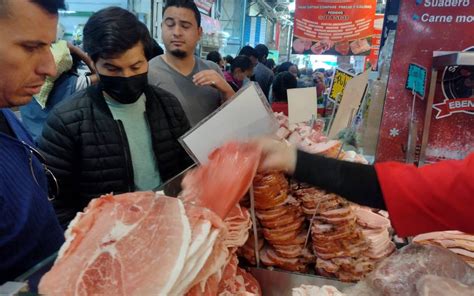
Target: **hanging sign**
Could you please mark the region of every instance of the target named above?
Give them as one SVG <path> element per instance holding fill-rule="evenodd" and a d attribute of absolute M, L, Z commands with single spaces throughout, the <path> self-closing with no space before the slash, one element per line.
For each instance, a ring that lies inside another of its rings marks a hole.
<path fill-rule="evenodd" d="M 338 1 L 316 0 L 296 0 L 294 23 L 294 36 L 292 50 L 294 54 L 318 54 L 340 55 L 344 56 L 351 55 L 369 55 L 371 48 L 374 22 L 376 7 L 376 0 L 346 0 Z"/>

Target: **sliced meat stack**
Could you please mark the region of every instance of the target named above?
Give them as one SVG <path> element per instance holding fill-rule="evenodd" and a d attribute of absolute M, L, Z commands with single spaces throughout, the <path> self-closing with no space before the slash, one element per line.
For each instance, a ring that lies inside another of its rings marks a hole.
<path fill-rule="evenodd" d="M 462 232 L 456 231 L 446 231 L 442 232 L 435 232 L 423 234 L 416 236 L 412 241 L 424 245 L 436 245 L 447 249 L 451 251 L 456 254 L 466 262 L 474 268 L 474 235 L 470 235 Z"/>
<path fill-rule="evenodd" d="M 377 261 L 386 257 L 393 253 L 395 251 L 396 247 L 392 240 L 389 230 L 391 227 L 390 220 L 372 211 L 371 209 L 353 205 L 352 208 L 357 218 L 357 222 L 362 228 L 362 232 L 363 236 L 369 245 L 369 249 L 363 254 L 372 260 Z"/>
<path fill-rule="evenodd" d="M 255 265 L 256 265 L 255 246 L 255 242 L 254 235 L 252 229 L 250 229 L 249 232 L 249 237 L 245 244 L 240 248 L 238 249 L 237 254 L 242 257 L 246 259 L 250 264 Z M 264 246 L 264 242 L 262 230 L 258 228 L 257 233 L 258 231 L 258 251 L 262 250 Z"/>
<path fill-rule="evenodd" d="M 395 247 L 391 240 L 388 230 L 390 224 L 388 219 L 374 213 L 368 209 L 353 206 L 340 196 L 302 184 L 294 182 L 291 185 L 291 194 L 297 199 L 301 201 L 303 211 L 309 220 L 313 219 L 311 228 L 312 244 L 314 252 L 317 258 L 316 263 L 316 269 L 322 276 L 335 277 L 342 281 L 353 282 L 359 280 L 372 271 L 377 261 L 388 256 L 394 251 Z"/>
<path fill-rule="evenodd" d="M 261 254 L 262 263 L 269 266 L 275 266 L 291 271 L 306 272 L 309 261 L 304 257 L 308 257 L 304 249 L 304 245 L 307 231 L 305 217 L 297 201 L 288 195 L 288 182 L 283 173 L 277 172 L 271 173 L 257 175 L 254 179 L 254 191 L 256 215 L 261 225 L 263 236 L 270 245 L 262 249 Z"/>

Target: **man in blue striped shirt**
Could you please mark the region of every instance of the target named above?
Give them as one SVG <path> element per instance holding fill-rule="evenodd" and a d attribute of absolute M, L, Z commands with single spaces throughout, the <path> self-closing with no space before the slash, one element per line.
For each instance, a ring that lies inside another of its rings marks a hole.
<path fill-rule="evenodd" d="M 33 145 L 33 140 L 26 130 L 9 109 L 27 104 L 34 94 L 38 93 L 47 76 L 55 76 L 56 69 L 50 46 L 55 39 L 58 15 L 57 10 L 64 7 L 64 0 L 0 0 L 0 153 L 0 285 L 17 277 L 58 250 L 64 241 L 63 234 L 48 198 L 48 185 L 45 169 Z"/>

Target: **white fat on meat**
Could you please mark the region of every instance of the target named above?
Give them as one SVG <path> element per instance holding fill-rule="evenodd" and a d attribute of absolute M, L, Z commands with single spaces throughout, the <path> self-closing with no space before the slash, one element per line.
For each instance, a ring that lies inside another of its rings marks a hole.
<path fill-rule="evenodd" d="M 292 290 L 292 296 L 343 296 L 346 294 L 341 293 L 338 289 L 332 286 L 329 286 L 325 285 L 321 287 L 310 285 L 303 285 L 295 289 L 294 287 Z"/>
<path fill-rule="evenodd" d="M 213 230 L 205 239 L 199 250 L 191 257 L 187 257 L 185 265 L 175 286 L 170 292 L 171 295 L 181 295 L 185 293 L 187 289 L 189 289 L 192 282 L 196 277 L 207 261 L 213 250 L 213 246 L 219 234 L 219 230 Z"/>

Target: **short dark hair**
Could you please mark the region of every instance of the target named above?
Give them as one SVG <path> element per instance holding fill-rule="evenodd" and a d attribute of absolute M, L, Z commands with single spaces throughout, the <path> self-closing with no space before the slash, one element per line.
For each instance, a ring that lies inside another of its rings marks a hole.
<path fill-rule="evenodd" d="M 219 64 L 222 59 L 221 54 L 217 51 L 212 51 L 207 54 L 206 59 L 207 60 L 211 61 L 217 64 Z"/>
<path fill-rule="evenodd" d="M 235 57 L 232 62 L 231 65 L 231 73 L 233 73 L 236 69 L 240 68 L 242 71 L 246 71 L 253 68 L 253 66 L 254 66 L 249 57 L 242 55 L 238 55 L 240 56 Z"/>
<path fill-rule="evenodd" d="M 288 101 L 287 90 L 290 89 L 297 88 L 297 81 L 296 77 L 289 72 L 285 71 L 280 73 L 275 76 L 272 87 L 272 91 L 275 103 L 276 102 L 286 102 Z"/>
<path fill-rule="evenodd" d="M 226 62 L 231 64 L 234 58 L 230 55 L 228 55 L 224 58 L 226 61 Z"/>
<path fill-rule="evenodd" d="M 263 44 L 258 44 L 255 48 L 255 52 L 256 50 L 258 60 L 261 62 L 267 57 L 268 57 L 269 51 L 268 47 Z"/>
<path fill-rule="evenodd" d="M 30 0 L 30 2 L 35 4 L 46 11 L 51 14 L 57 14 L 59 9 L 66 9 L 65 0 Z M 0 0 L 0 17 L 3 16 L 7 15 L 9 0 Z"/>
<path fill-rule="evenodd" d="M 281 64 L 278 68 L 277 73 L 281 73 L 284 72 L 289 71 L 289 68 L 294 65 L 293 63 L 289 62 L 285 62 Z"/>
<path fill-rule="evenodd" d="M 201 27 L 201 15 L 198 8 L 197 7 L 193 0 L 168 0 L 167 2 L 166 0 L 166 5 L 163 10 L 163 15 L 164 15 L 167 9 L 171 7 L 184 8 L 192 10 L 195 16 L 196 21 L 198 27 Z"/>
<path fill-rule="evenodd" d="M 246 45 L 248 46 L 245 46 L 240 50 L 239 55 L 243 55 L 248 57 L 252 57 L 258 58 L 258 56 L 256 51 L 253 47 Z"/>
<path fill-rule="evenodd" d="M 84 49 L 95 63 L 100 58 L 114 58 L 132 48 L 140 41 L 143 45 L 145 56 L 149 60 L 153 52 L 153 43 L 149 32 L 146 26 L 138 20 L 136 16 L 130 12 L 120 7 L 108 7 L 95 13 L 90 17 L 85 26 L 83 32 L 83 43 Z"/>
<path fill-rule="evenodd" d="M 276 65 L 275 61 L 273 60 L 275 59 L 270 59 L 272 58 L 268 59 L 267 60 L 265 64 L 270 70 L 273 70 Z"/>

